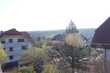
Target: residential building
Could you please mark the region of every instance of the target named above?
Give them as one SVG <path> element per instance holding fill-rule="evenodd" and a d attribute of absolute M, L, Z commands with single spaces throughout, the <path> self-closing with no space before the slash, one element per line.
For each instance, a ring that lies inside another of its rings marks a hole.
<path fill-rule="evenodd" d="M 64 44 L 64 34 L 58 34 L 56 35 L 51 39 L 52 43 L 52 45 L 56 46 L 60 46 Z"/>
<path fill-rule="evenodd" d="M 102 56 L 104 64 L 104 72 L 102 73 L 109 73 L 110 71 L 109 67 L 110 69 L 110 17 L 109 17 L 97 28 L 93 37 L 91 46 L 97 49 L 100 49 L 98 48 L 103 49 L 104 49 L 102 55 L 104 56 Z M 100 55 L 99 54 L 99 56 L 100 56 Z M 100 70 L 101 70 L 101 69 L 100 68 Z"/>
<path fill-rule="evenodd" d="M 9 65 L 13 65 L 13 67 L 16 63 L 17 65 L 20 61 L 23 55 L 26 54 L 27 55 L 28 54 L 32 54 L 33 53 L 32 46 L 32 39 L 28 33 L 26 32 L 20 32 L 15 29 L 12 29 L 1 33 L 0 38 L 0 42 L 4 45 L 4 49 L 7 55 L 7 57 L 3 64 L 6 65 L 4 64 Z M 13 62 L 14 64 L 14 65 L 12 64 Z"/>

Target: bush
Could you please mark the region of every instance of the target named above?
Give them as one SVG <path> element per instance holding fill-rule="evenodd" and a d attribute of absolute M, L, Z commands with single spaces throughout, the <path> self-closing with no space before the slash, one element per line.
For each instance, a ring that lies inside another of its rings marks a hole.
<path fill-rule="evenodd" d="M 52 64 L 46 64 L 45 66 L 44 64 L 44 69 L 43 73 L 64 73 L 58 69 L 56 65 Z"/>
<path fill-rule="evenodd" d="M 21 73 L 33 73 L 33 69 L 30 67 L 23 67 L 18 71 Z"/>

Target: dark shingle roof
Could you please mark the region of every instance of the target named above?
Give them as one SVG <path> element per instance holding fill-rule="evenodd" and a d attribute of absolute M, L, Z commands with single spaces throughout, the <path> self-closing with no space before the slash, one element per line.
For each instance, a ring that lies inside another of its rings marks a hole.
<path fill-rule="evenodd" d="M 92 46 L 102 48 L 110 48 L 110 17 L 98 28 L 97 29 L 95 32 L 94 36 L 92 40 Z"/>
<path fill-rule="evenodd" d="M 58 34 L 56 35 L 51 39 L 54 40 L 63 41 L 64 39 L 64 35 L 62 34 Z"/>

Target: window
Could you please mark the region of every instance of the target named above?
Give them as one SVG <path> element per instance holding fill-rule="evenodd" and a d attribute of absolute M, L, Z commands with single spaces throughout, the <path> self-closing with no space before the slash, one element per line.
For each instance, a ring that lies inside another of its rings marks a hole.
<path fill-rule="evenodd" d="M 27 50 L 28 49 L 27 46 L 22 46 L 23 51 L 24 50 Z"/>
<path fill-rule="evenodd" d="M 9 58 L 11 61 L 14 57 L 13 56 L 9 56 Z"/>
<path fill-rule="evenodd" d="M 11 47 L 10 46 L 9 51 L 13 51 L 13 47 Z"/>
<path fill-rule="evenodd" d="M 18 39 L 18 42 L 24 42 L 24 39 Z"/>
<path fill-rule="evenodd" d="M 9 42 L 12 43 L 13 41 L 13 39 L 9 39 Z"/>
<path fill-rule="evenodd" d="M 2 40 L 1 43 L 4 44 L 6 42 Z"/>

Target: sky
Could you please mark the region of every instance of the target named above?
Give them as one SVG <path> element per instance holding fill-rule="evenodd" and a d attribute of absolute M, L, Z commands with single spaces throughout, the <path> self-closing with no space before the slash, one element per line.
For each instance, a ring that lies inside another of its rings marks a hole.
<path fill-rule="evenodd" d="M 72 20 L 77 27 L 78 28 L 96 28 L 100 26 L 110 15 L 110 1 L 108 0 L 0 0 L 0 30 L 6 31 L 7 30 L 12 29 L 10 28 L 15 28 L 20 31 L 34 31 L 41 30 L 39 31 L 49 30 L 53 30 L 66 29 L 66 28 L 71 20 Z"/>

